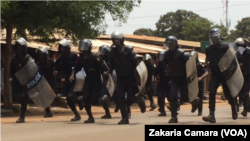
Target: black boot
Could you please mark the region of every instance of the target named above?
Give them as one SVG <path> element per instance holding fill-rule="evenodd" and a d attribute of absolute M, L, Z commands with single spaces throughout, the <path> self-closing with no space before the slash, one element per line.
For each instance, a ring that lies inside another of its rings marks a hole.
<path fill-rule="evenodd" d="M 105 115 L 100 118 L 104 119 L 108 119 L 112 118 L 109 110 L 109 104 L 108 97 L 103 97 L 102 104 L 105 111 Z"/>
<path fill-rule="evenodd" d="M 178 123 L 177 112 L 177 104 L 175 104 L 179 101 L 172 101 L 174 102 L 170 102 L 171 113 L 171 117 L 172 117 L 169 121 L 169 123 Z"/>
<path fill-rule="evenodd" d="M 140 108 L 142 114 L 143 113 L 146 111 L 146 107 L 144 98 L 140 97 L 137 97 L 137 102 Z"/>
<path fill-rule="evenodd" d="M 128 114 L 127 111 L 127 107 L 126 109 L 127 104 L 125 104 L 125 102 L 121 100 L 119 102 L 119 107 L 121 112 L 122 118 L 120 122 L 117 123 L 120 124 L 129 124 Z"/>
<path fill-rule="evenodd" d="M 44 118 L 53 117 L 53 116 L 49 107 L 48 107 L 44 110 L 46 111 L 46 115 L 44 115 Z"/>
<path fill-rule="evenodd" d="M 25 121 L 25 117 L 24 116 L 20 116 L 18 120 L 17 119 L 16 123 L 24 123 Z"/>
<path fill-rule="evenodd" d="M 237 106 L 235 105 L 231 105 L 232 115 L 232 119 L 235 120 L 238 118 Z"/>
<path fill-rule="evenodd" d="M 81 116 L 80 115 L 77 111 L 73 111 L 75 115 L 75 117 L 70 120 L 72 121 L 76 121 L 81 120 Z"/>
<path fill-rule="evenodd" d="M 120 122 L 118 122 L 119 125 L 124 124 L 129 124 L 129 122 L 128 118 L 122 118 Z"/>
<path fill-rule="evenodd" d="M 86 111 L 89 117 L 88 120 L 85 120 L 84 123 L 95 123 L 95 121 L 91 111 L 91 107 L 89 107 L 85 109 L 87 110 Z"/>
<path fill-rule="evenodd" d="M 244 107 L 244 109 L 241 114 L 245 117 L 247 117 L 247 112 L 248 112 Z"/>
<path fill-rule="evenodd" d="M 167 116 L 166 112 L 162 112 L 157 116 Z"/>
<path fill-rule="evenodd" d="M 151 109 L 149 110 L 152 111 L 157 108 L 154 102 L 154 100 L 150 105 Z"/>
<path fill-rule="evenodd" d="M 198 108 L 198 116 L 201 116 L 202 115 L 203 103 L 203 99 L 199 99 Z"/>
<path fill-rule="evenodd" d="M 207 116 L 205 116 L 202 118 L 205 122 L 216 123 L 216 120 L 214 115 L 214 111 L 210 110 L 210 114 Z"/>
<path fill-rule="evenodd" d="M 193 113 L 198 109 L 199 103 L 199 98 L 198 97 L 193 101 L 191 103 L 192 107 L 191 112 Z"/>

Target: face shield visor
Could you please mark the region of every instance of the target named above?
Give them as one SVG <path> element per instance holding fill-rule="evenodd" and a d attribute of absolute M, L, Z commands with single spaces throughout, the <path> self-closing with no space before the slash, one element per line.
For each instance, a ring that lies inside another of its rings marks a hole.
<path fill-rule="evenodd" d="M 164 43 L 163 44 L 164 49 L 174 50 L 176 47 L 176 43 L 172 41 L 168 41 Z"/>
<path fill-rule="evenodd" d="M 82 52 L 87 51 L 88 51 L 88 50 L 91 45 L 90 43 L 86 42 L 80 42 L 78 49 L 78 50 Z"/>
<path fill-rule="evenodd" d="M 99 50 L 98 54 L 101 56 L 105 56 L 107 52 L 107 48 L 100 47 Z"/>
<path fill-rule="evenodd" d="M 221 39 L 220 33 L 218 32 L 210 34 L 209 35 L 209 39 L 211 44 L 214 45 L 220 43 Z"/>

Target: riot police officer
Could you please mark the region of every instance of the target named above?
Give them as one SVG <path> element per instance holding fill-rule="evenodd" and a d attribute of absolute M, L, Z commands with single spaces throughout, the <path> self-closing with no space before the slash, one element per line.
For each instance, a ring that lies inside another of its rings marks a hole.
<path fill-rule="evenodd" d="M 196 63 L 197 75 L 198 79 L 199 93 L 198 91 L 199 103 L 197 108 L 197 106 L 192 107 L 192 108 L 191 112 L 194 113 L 197 109 L 198 108 L 198 116 L 201 116 L 202 115 L 203 103 L 204 86 L 203 79 L 208 75 L 208 71 L 203 67 L 198 58 L 199 58 L 198 55 L 197 51 L 196 53 Z"/>
<path fill-rule="evenodd" d="M 151 107 L 150 111 L 153 111 L 156 107 L 156 105 L 155 105 L 152 93 L 152 78 L 154 70 L 154 66 L 152 62 L 152 58 L 149 54 L 145 54 L 144 57 L 144 62 L 146 66 L 148 73 L 147 81 L 146 82 L 145 86 L 147 95 L 150 101 L 150 107 Z"/>
<path fill-rule="evenodd" d="M 136 81 L 136 73 L 137 61 L 137 57 L 132 47 L 125 45 L 124 42 L 125 39 L 123 33 L 116 31 L 111 34 L 111 38 L 113 43 L 111 47 L 110 56 L 110 66 L 109 70 L 105 75 L 109 74 L 110 73 L 114 70 L 116 71 L 117 78 L 117 82 L 116 91 L 113 96 L 116 101 L 117 99 L 119 105 L 122 117 L 122 120 L 117 124 L 129 124 L 128 114 L 126 109 L 125 94 L 127 91 L 127 104 L 131 105 L 135 102 L 138 103 L 142 113 L 144 113 L 146 109 L 146 107 L 144 99 L 140 97 L 134 96 L 139 92 L 138 88 L 138 84 Z"/>
<path fill-rule="evenodd" d="M 158 63 L 155 69 L 154 74 L 154 75 L 157 80 L 157 90 L 158 100 L 159 110 L 160 114 L 157 116 L 165 116 L 167 115 L 164 107 L 165 105 L 165 100 L 166 96 L 168 100 L 170 91 L 169 87 L 170 81 L 170 77 L 169 73 L 165 70 L 163 62 L 164 56 L 165 51 L 160 51 L 157 55 L 157 59 Z"/>
<path fill-rule="evenodd" d="M 76 64 L 73 68 L 72 73 L 70 77 L 70 81 L 73 81 L 74 79 L 75 74 L 81 70 L 83 68 L 84 68 L 86 75 L 86 77 L 84 81 L 83 92 L 83 100 L 85 107 L 85 109 L 88 115 L 88 119 L 83 122 L 86 123 L 94 123 L 95 121 L 91 111 L 91 105 L 94 104 L 98 103 L 101 96 L 101 89 L 102 87 L 101 76 L 100 74 L 104 72 L 104 70 L 102 66 L 103 62 L 102 58 L 95 54 L 91 52 L 92 48 L 92 43 L 90 39 L 84 39 L 79 42 L 79 45 L 78 50 L 81 52 Z"/>
<path fill-rule="evenodd" d="M 13 79 L 14 76 L 15 78 L 15 73 L 22 69 L 27 63 L 29 59 L 31 57 L 27 52 L 27 41 L 23 38 L 18 38 L 20 39 L 16 40 L 14 47 L 14 49 L 16 52 L 16 53 L 13 57 L 11 61 L 10 67 L 10 71 L 9 82 L 12 83 Z M 29 98 L 29 97 L 26 91 L 24 90 L 19 81 L 18 82 L 18 90 L 21 95 L 21 111 L 20 118 L 15 122 L 20 123 L 25 122 L 25 113 L 27 109 L 27 105 Z"/>
<path fill-rule="evenodd" d="M 49 58 L 49 54 L 46 48 L 44 47 L 42 47 L 38 49 L 39 61 L 38 60 L 37 65 L 40 70 L 49 84 L 51 88 L 54 88 L 55 86 L 55 79 L 53 74 L 54 62 L 53 60 Z M 43 117 L 53 117 L 52 113 L 51 112 L 50 107 L 48 107 L 44 110 L 46 111 L 46 115 Z"/>
<path fill-rule="evenodd" d="M 229 48 L 230 47 L 226 44 L 221 43 L 221 31 L 217 28 L 212 28 L 209 33 L 209 38 L 212 45 L 208 46 L 205 51 L 206 57 L 206 63 L 207 67 L 211 70 L 211 79 L 209 85 L 209 108 L 210 112 L 208 116 L 203 117 L 203 120 L 207 122 L 214 123 L 216 122 L 215 115 L 215 96 L 218 88 L 221 83 L 223 88 L 223 89 L 225 97 L 226 97 L 229 102 L 231 106 L 232 113 L 232 117 L 235 121 L 238 117 L 236 106 L 234 100 L 234 99 L 230 93 L 229 86 L 228 88 L 225 78 L 224 79 L 223 74 L 220 70 L 219 65 L 219 61 Z"/>
<path fill-rule="evenodd" d="M 165 52 L 164 59 L 164 64 L 166 69 L 169 73 L 171 78 L 170 88 L 169 103 L 170 101 L 171 114 L 172 118 L 169 121 L 169 123 L 178 123 L 177 113 L 178 97 L 178 90 L 180 90 L 181 95 L 181 99 L 185 102 L 189 101 L 188 100 L 188 92 L 186 70 L 186 63 L 190 57 L 190 55 L 183 50 L 179 48 L 177 38 L 173 36 L 168 36 L 165 41 L 164 46 L 164 47 L 170 49 Z M 191 102 L 194 107 L 198 105 L 198 98 Z"/>
<path fill-rule="evenodd" d="M 103 79 L 102 94 L 102 98 L 100 99 L 102 104 L 103 104 L 103 107 L 105 111 L 105 115 L 100 118 L 104 118 L 103 119 L 111 118 L 111 115 L 109 109 L 109 104 L 111 103 L 109 103 L 111 99 L 110 95 L 106 87 L 106 83 L 107 79 L 105 78 Z M 105 71 L 107 71 L 110 65 L 109 64 L 109 57 L 110 47 L 107 45 L 101 45 L 103 46 L 99 47 L 99 55 L 103 60 L 103 65 L 102 65 Z M 114 101 L 116 105 L 115 110 L 115 112 L 118 112 L 119 108 L 117 103 L 118 102 Z"/>
<path fill-rule="evenodd" d="M 242 99 L 243 103 L 243 108 L 244 108 L 241 114 L 246 117 L 249 110 L 250 109 L 249 104 L 249 100 L 250 82 L 250 48 L 246 45 L 250 42 L 243 38 L 237 38 L 235 41 L 236 47 L 237 49 L 236 56 L 240 65 L 241 69 L 244 79 L 244 83 L 242 88 L 239 94 L 239 97 Z"/>
<path fill-rule="evenodd" d="M 75 117 L 70 120 L 73 121 L 77 121 L 81 119 L 81 117 L 77 110 L 74 102 L 75 98 L 73 94 L 72 95 L 72 91 L 75 81 L 71 82 L 70 82 L 68 78 L 71 76 L 72 68 L 75 64 L 78 58 L 76 53 L 72 53 L 71 50 L 71 45 L 69 41 L 65 39 L 62 39 L 59 43 L 58 49 L 61 55 L 56 59 L 54 70 L 54 74 L 55 76 L 59 73 L 65 73 L 65 89 L 64 93 L 65 93 L 67 98 L 66 98 L 68 106 L 69 106 L 74 113 L 75 115 Z M 79 107 L 81 111 L 83 108 L 82 102 L 79 102 Z"/>

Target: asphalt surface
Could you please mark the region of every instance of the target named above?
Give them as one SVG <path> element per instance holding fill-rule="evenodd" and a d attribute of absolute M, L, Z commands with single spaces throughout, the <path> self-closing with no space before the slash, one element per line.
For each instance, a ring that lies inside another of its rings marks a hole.
<path fill-rule="evenodd" d="M 18 117 L 13 117 L 6 119 L 1 119 L 1 140 L 4 141 L 84 141 L 99 141 L 97 140 L 106 141 L 144 141 L 144 125 L 146 124 L 169 125 L 168 121 L 170 118 L 170 112 L 167 112 L 168 115 L 165 117 L 158 117 L 159 112 L 156 109 L 155 111 L 145 112 L 147 113 L 132 112 L 132 114 L 129 125 L 120 125 L 116 124 L 120 121 L 120 113 L 112 113 L 113 119 L 104 119 L 106 120 L 100 118 L 101 115 L 94 115 L 96 123 L 92 124 L 84 124 L 83 121 L 88 118 L 86 116 L 82 116 L 82 120 L 75 122 L 71 122 L 70 120 L 74 115 L 66 115 L 62 116 L 56 115 L 52 118 L 44 118 L 40 116 L 38 117 L 36 116 L 26 117 L 26 123 L 17 124 L 15 121 Z M 223 125 L 234 124 L 246 124 L 250 125 L 250 113 L 248 113 L 248 117 L 243 117 L 239 112 L 239 117 L 236 121 L 231 118 L 231 107 L 227 104 L 225 104 L 216 108 L 216 117 L 217 123 L 214 123 L 214 125 L 219 124 Z M 197 116 L 197 111 L 191 114 L 190 109 L 188 104 L 186 108 L 182 108 L 178 115 L 179 124 L 184 125 L 191 125 L 200 124 L 207 125 L 213 123 L 207 123 L 202 120 L 202 116 Z M 204 106 L 203 115 L 207 115 L 209 112 L 207 106 Z"/>

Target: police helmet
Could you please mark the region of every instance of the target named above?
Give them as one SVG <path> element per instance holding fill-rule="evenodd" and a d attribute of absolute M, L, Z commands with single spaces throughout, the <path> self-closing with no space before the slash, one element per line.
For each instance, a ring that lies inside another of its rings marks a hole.
<path fill-rule="evenodd" d="M 27 52 L 27 42 L 24 38 L 20 37 L 22 38 L 17 39 L 15 43 L 14 49 L 16 50 L 14 51 L 18 51 L 18 50 L 25 53 Z"/>
<path fill-rule="evenodd" d="M 99 49 L 98 54 L 102 56 L 103 56 L 107 55 L 110 51 L 110 46 L 106 45 L 103 45 L 99 47 Z"/>
<path fill-rule="evenodd" d="M 82 52 L 84 51 L 91 52 L 92 48 L 92 43 L 90 39 L 84 39 L 80 41 L 79 44 L 78 50 Z"/>
<path fill-rule="evenodd" d="M 174 36 L 168 36 L 165 41 L 163 45 L 166 50 L 168 47 L 169 50 L 173 50 L 177 47 L 178 41 L 176 37 Z"/>
<path fill-rule="evenodd" d="M 47 55 L 49 54 L 47 49 L 45 48 L 47 47 L 39 47 L 38 49 L 38 53 L 44 54 Z"/>
<path fill-rule="evenodd" d="M 244 38 L 237 38 L 235 41 L 235 42 L 236 45 L 240 45 L 245 46 L 246 45 L 244 40 L 242 39 Z"/>
<path fill-rule="evenodd" d="M 124 42 L 125 38 L 123 33 L 119 31 L 116 31 L 112 33 L 110 37 L 112 39 L 119 39 L 122 41 L 119 43 L 124 44 Z"/>
<path fill-rule="evenodd" d="M 209 37 L 210 43 L 214 45 L 215 44 L 217 44 L 221 42 L 221 33 L 220 29 L 216 28 L 212 28 L 209 33 Z"/>

